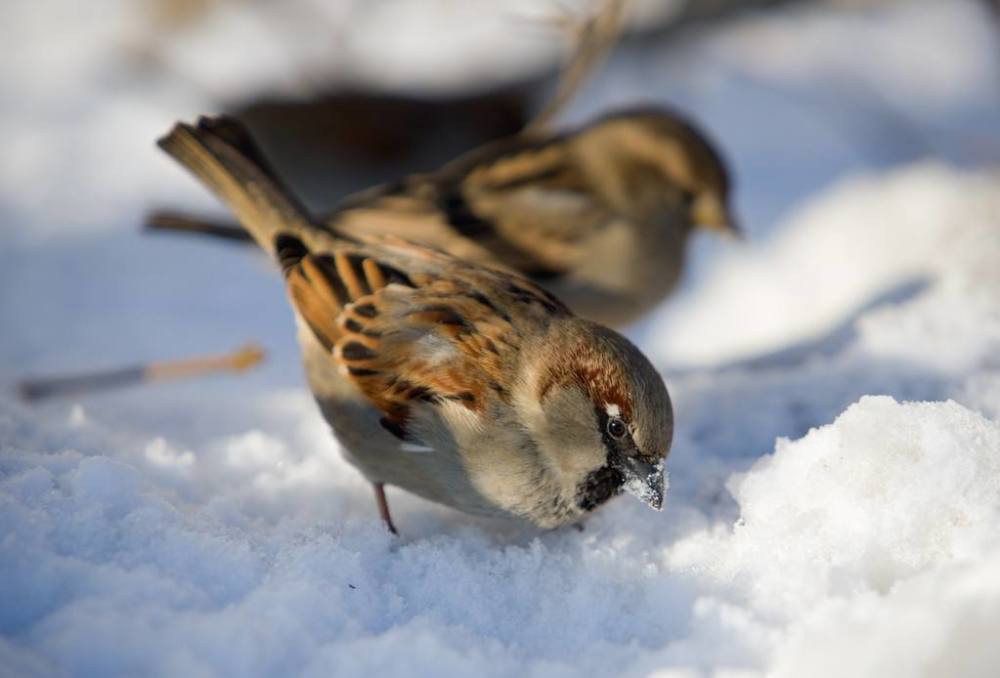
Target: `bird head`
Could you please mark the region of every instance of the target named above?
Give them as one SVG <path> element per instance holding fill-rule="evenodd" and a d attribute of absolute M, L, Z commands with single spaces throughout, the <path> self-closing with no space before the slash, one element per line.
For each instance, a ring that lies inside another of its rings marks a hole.
<path fill-rule="evenodd" d="M 534 353 L 532 373 L 533 408 L 525 423 L 535 441 L 543 462 L 558 480 L 580 511 L 593 510 L 623 490 L 635 496 L 654 509 L 662 509 L 666 483 L 663 463 L 669 451 L 673 429 L 672 409 L 668 393 L 661 376 L 643 354 L 629 341 L 610 329 L 574 317 L 556 324 L 550 332 L 543 349 Z"/>
<path fill-rule="evenodd" d="M 730 177 L 723 158 L 704 134 L 680 116 L 662 109 L 645 108 L 614 113 L 591 124 L 576 134 L 575 147 L 590 170 L 594 185 L 604 192 L 606 200 L 622 212 L 634 218 L 648 219 L 665 212 L 682 214 L 689 225 L 736 235 L 740 235 L 730 205 Z"/>

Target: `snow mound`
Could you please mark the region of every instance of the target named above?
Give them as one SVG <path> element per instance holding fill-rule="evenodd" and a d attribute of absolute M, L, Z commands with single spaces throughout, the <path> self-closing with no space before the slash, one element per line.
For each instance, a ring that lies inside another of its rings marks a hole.
<path fill-rule="evenodd" d="M 325 494 L 286 495 L 278 511 L 266 501 L 245 501 L 261 490 L 252 478 L 220 478 L 212 508 L 200 510 L 173 491 L 171 481 L 142 471 L 140 449 L 131 462 L 66 446 L 99 447 L 104 433 L 50 425 L 49 439 L 18 446 L 4 443 L 0 495 L 0 612 L 1 654 L 19 674 L 128 675 L 321 675 L 381 672 L 390 675 L 575 675 L 579 668 L 623 675 L 690 675 L 693 667 L 740 671 L 742 675 L 988 675 L 1000 654 L 989 638 L 1000 618 L 1000 426 L 955 403 L 901 403 L 887 397 L 865 397 L 839 417 L 796 441 L 780 440 L 775 450 L 729 484 L 741 516 L 734 526 L 720 521 L 692 530 L 683 526 L 690 506 L 671 506 L 661 515 L 623 498 L 591 521 L 583 535 L 571 530 L 539 535 L 461 518 L 409 498 L 397 504 L 409 516 L 424 514 L 426 536 L 394 541 L 379 529 L 372 515 L 335 500 L 333 513 L 319 510 Z M 232 440 L 225 453 L 251 452 L 252 460 L 278 474 L 290 455 L 259 436 Z M 16 412 L 6 418 L 8 432 L 21 424 Z"/>
<path fill-rule="evenodd" d="M 1000 649 L 986 640 L 1000 618 L 1000 426 L 954 403 L 899 403 L 888 397 L 865 397 L 829 425 L 815 430 L 797 441 L 780 440 L 775 451 L 729 485 L 740 507 L 740 519 L 732 529 L 715 528 L 689 536 L 671 547 L 667 559 L 672 568 L 690 571 L 699 585 L 713 591 L 700 606 L 749 608 L 753 622 L 776 631 L 768 663 L 773 675 L 937 675 L 988 676 L 1000 660 Z"/>
<path fill-rule="evenodd" d="M 757 462 L 750 471 L 734 478 L 728 486 L 740 507 L 740 518 L 731 534 L 693 536 L 677 546 L 672 562 L 683 565 L 692 551 L 712 554 L 703 564 L 719 582 L 753 582 L 744 592 L 755 607 L 770 615 L 792 620 L 828 598 L 840 598 L 865 592 L 884 595 L 901 581 L 924 572 L 985 556 L 1000 546 L 1000 426 L 953 402 L 900 404 L 887 396 L 866 396 L 827 426 L 814 430 L 798 441 L 780 440 L 774 454 Z"/>

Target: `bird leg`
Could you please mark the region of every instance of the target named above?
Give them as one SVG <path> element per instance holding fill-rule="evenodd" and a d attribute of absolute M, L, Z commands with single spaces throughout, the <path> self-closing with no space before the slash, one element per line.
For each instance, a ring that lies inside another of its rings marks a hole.
<path fill-rule="evenodd" d="M 373 483 L 373 487 L 380 517 L 383 522 L 391 534 L 398 536 L 398 532 L 392 521 L 385 493 L 383 483 Z"/>

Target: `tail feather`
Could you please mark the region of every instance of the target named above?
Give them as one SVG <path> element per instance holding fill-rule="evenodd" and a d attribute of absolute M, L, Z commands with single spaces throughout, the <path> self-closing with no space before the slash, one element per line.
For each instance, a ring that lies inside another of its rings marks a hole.
<path fill-rule="evenodd" d="M 187 233 L 198 233 L 208 235 L 216 238 L 240 242 L 253 242 L 252 236 L 243 228 L 234 222 L 217 221 L 209 217 L 191 215 L 171 210 L 156 210 L 146 215 L 145 228 L 152 231 L 161 231 Z"/>
<path fill-rule="evenodd" d="M 275 240 L 279 234 L 289 234 L 306 239 L 319 228 L 310 218 L 307 211 L 277 177 L 243 126 L 229 117 L 208 118 L 202 117 L 196 126 L 180 123 L 157 142 L 159 146 L 204 183 L 230 207 L 242 225 L 265 251 L 275 255 Z"/>

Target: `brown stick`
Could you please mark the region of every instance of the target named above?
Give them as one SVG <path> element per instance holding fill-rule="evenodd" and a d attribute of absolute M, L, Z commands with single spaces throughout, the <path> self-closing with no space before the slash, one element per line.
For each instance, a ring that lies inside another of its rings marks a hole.
<path fill-rule="evenodd" d="M 51 397 L 88 393 L 139 384 L 161 382 L 222 372 L 243 372 L 262 362 L 266 355 L 263 349 L 254 344 L 248 344 L 230 353 L 169 361 L 159 361 L 146 364 L 73 375 L 26 379 L 18 385 L 18 391 L 23 400 L 34 401 Z"/>

